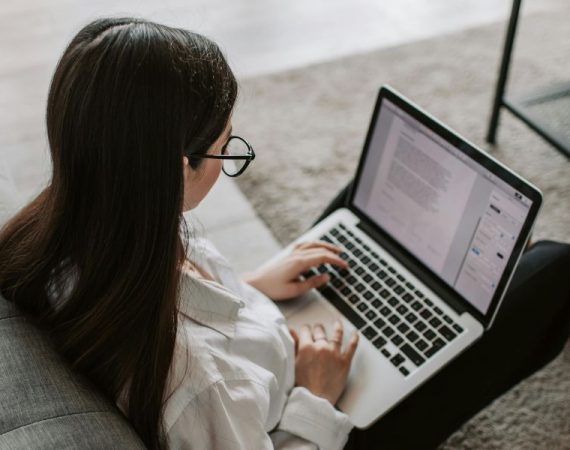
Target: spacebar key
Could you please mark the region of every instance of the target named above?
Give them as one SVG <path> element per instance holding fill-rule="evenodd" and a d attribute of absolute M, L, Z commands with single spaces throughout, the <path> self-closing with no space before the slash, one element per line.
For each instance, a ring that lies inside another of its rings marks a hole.
<path fill-rule="evenodd" d="M 333 289 L 327 287 L 320 290 L 321 294 L 326 298 L 358 329 L 361 329 L 366 323 Z"/>
<path fill-rule="evenodd" d="M 409 344 L 405 344 L 405 345 L 401 347 L 401 351 L 417 366 L 420 366 L 425 360 L 422 356 L 413 349 Z"/>

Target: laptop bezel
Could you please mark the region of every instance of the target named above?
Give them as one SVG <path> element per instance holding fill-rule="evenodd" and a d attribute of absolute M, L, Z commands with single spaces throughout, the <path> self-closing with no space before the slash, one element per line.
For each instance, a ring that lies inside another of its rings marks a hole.
<path fill-rule="evenodd" d="M 372 227 L 376 234 L 391 247 L 404 256 L 404 263 L 409 270 L 436 290 L 444 300 L 449 299 L 458 304 L 483 324 L 484 328 L 489 328 L 495 317 L 499 306 L 514 272 L 514 268 L 518 262 L 530 235 L 534 223 L 542 203 L 542 194 L 537 188 L 451 129 L 443 124 L 392 88 L 385 85 L 380 88 L 355 176 L 346 206 L 366 224 L 368 228 Z M 362 174 L 365 160 L 369 150 L 375 127 L 384 98 L 390 101 L 472 159 L 531 200 L 532 204 L 528 214 L 488 309 L 485 315 L 480 311 L 397 241 L 354 204 L 354 200 Z"/>

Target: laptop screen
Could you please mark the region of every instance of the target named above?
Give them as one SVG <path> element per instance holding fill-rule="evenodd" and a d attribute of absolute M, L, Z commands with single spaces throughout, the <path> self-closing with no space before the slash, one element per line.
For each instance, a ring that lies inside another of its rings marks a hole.
<path fill-rule="evenodd" d="M 368 150 L 362 165 L 359 183 L 355 188 L 353 203 L 381 228 L 483 314 L 487 312 L 533 202 L 527 197 L 389 100 L 384 98 L 368 143 Z"/>

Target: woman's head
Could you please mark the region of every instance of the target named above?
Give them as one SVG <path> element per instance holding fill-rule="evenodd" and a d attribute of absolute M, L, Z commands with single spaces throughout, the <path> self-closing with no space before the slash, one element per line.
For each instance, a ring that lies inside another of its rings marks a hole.
<path fill-rule="evenodd" d="M 218 146 L 228 128 L 237 92 L 236 80 L 217 46 L 200 35 L 137 19 L 99 19 L 84 27 L 69 44 L 57 66 L 48 96 L 47 127 L 53 166 L 51 183 L 0 231 L 0 291 L 47 327 L 58 348 L 73 364 L 115 400 L 126 390 L 129 418 L 149 448 L 160 447 L 161 409 L 176 336 L 179 270 L 185 257 L 185 244 L 180 237 L 182 209 L 197 205 L 219 172 L 219 161 L 183 158 L 186 153 L 204 153 Z M 53 308 L 47 292 L 64 292 L 57 279 L 69 279 L 70 270 L 77 275 L 61 307 Z M 192 192 L 192 182 L 200 182 L 202 191 Z"/>
<path fill-rule="evenodd" d="M 237 84 L 231 71 L 216 44 L 197 34 L 137 19 L 104 19 L 93 22 L 81 30 L 70 44 L 60 61 L 52 82 L 48 101 L 47 124 L 54 171 L 53 182 L 60 182 L 77 197 L 72 202 L 82 204 L 87 196 L 107 211 L 134 199 L 154 208 L 160 203 L 161 213 L 178 214 L 180 206 L 176 209 L 173 204 L 182 202 L 182 154 L 187 153 L 205 153 L 223 132 L 228 124 L 237 93 Z M 199 159 L 190 159 L 190 168 L 195 170 L 205 163 Z"/>

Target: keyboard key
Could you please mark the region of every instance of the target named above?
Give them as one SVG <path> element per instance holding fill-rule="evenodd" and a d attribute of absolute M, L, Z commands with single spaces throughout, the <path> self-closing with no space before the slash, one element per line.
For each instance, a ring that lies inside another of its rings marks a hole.
<path fill-rule="evenodd" d="M 409 371 L 403 366 L 401 366 L 400 368 L 399 366 L 399 371 L 405 376 L 409 375 Z"/>
<path fill-rule="evenodd" d="M 412 343 L 416 341 L 417 340 L 419 336 L 414 331 L 410 331 L 406 336 L 406 338 L 412 342 Z"/>
<path fill-rule="evenodd" d="M 380 296 L 383 298 L 388 298 L 386 297 L 390 296 L 390 292 L 388 290 L 384 289 L 380 292 Z"/>
<path fill-rule="evenodd" d="M 430 357 L 432 356 L 440 350 L 445 344 L 441 339 L 437 339 L 429 349 L 424 352 L 426 356 Z"/>
<path fill-rule="evenodd" d="M 443 314 L 443 311 L 439 308 L 436 306 L 435 305 L 434 309 L 436 313 L 440 315 Z"/>
<path fill-rule="evenodd" d="M 353 310 L 351 306 L 347 303 L 332 289 L 328 287 L 326 287 L 320 290 L 323 296 L 329 300 L 333 306 L 335 306 L 349 321 L 355 325 L 357 329 L 361 329 L 365 325 L 365 321 Z"/>
<path fill-rule="evenodd" d="M 335 228 L 334 227 L 331 231 L 330 229 L 330 234 L 331 234 L 336 237 L 337 236 L 341 235 L 340 234 L 339 230 Z"/>
<path fill-rule="evenodd" d="M 410 312 L 410 313 L 405 316 L 406 319 L 409 323 L 413 324 L 417 319 L 417 318 L 414 314 Z"/>
<path fill-rule="evenodd" d="M 362 302 L 357 305 L 357 309 L 362 312 L 368 309 L 368 306 L 363 302 Z"/>
<path fill-rule="evenodd" d="M 389 322 L 394 325 L 398 324 L 400 322 L 400 318 L 396 315 L 391 315 L 389 319 Z"/>
<path fill-rule="evenodd" d="M 362 334 L 368 338 L 370 340 L 374 339 L 378 334 L 377 330 L 370 326 L 367 326 L 362 332 Z"/>
<path fill-rule="evenodd" d="M 398 346 L 404 342 L 403 338 L 399 335 L 394 335 L 391 340 L 394 345 Z"/>
<path fill-rule="evenodd" d="M 381 336 L 380 336 L 377 338 L 372 342 L 373 344 L 376 348 L 380 348 L 384 346 L 386 344 L 386 340 Z"/>
<path fill-rule="evenodd" d="M 360 267 L 357 267 L 356 271 L 355 269 L 356 274 L 360 275 L 364 273 L 364 269 L 363 268 L 359 266 Z"/>
<path fill-rule="evenodd" d="M 396 271 L 393 267 L 389 266 L 388 269 L 389 272 L 393 274 L 397 272 Z"/>
<path fill-rule="evenodd" d="M 347 295 L 351 294 L 351 290 L 348 287 L 344 286 L 346 287 L 342 288 L 341 293 L 345 296 L 349 296 Z"/>
<path fill-rule="evenodd" d="M 353 304 L 357 304 L 360 299 L 357 295 L 353 294 L 348 297 L 348 301 Z"/>
<path fill-rule="evenodd" d="M 451 324 L 452 324 L 453 321 L 452 320 L 448 315 L 444 315 L 443 318 L 446 323 Z"/>
<path fill-rule="evenodd" d="M 382 304 L 382 302 L 380 300 L 376 299 L 372 301 L 372 306 L 376 308 L 377 310 Z"/>
<path fill-rule="evenodd" d="M 383 259 L 381 259 L 379 260 L 382 265 L 386 266 L 387 264 L 387 262 Z"/>
<path fill-rule="evenodd" d="M 386 358 L 390 358 L 391 355 L 389 351 L 384 348 L 384 349 L 381 350 L 381 352 Z"/>
<path fill-rule="evenodd" d="M 404 292 L 404 288 L 400 285 L 397 285 L 394 289 L 395 292 L 399 295 L 400 295 Z"/>
<path fill-rule="evenodd" d="M 436 328 L 440 326 L 442 322 L 436 317 L 433 317 L 429 322 L 432 326 Z"/>
<path fill-rule="evenodd" d="M 400 274 L 396 274 L 398 275 L 396 276 L 399 281 L 404 282 L 405 282 L 405 278 Z"/>
<path fill-rule="evenodd" d="M 426 360 L 408 344 L 406 343 L 401 347 L 401 351 L 417 366 L 420 366 Z"/>
<path fill-rule="evenodd" d="M 401 363 L 405 361 L 405 359 L 402 355 L 398 354 L 395 354 L 390 360 L 394 366 L 398 367 Z"/>
<path fill-rule="evenodd" d="M 391 287 L 396 283 L 394 279 L 391 278 L 387 278 L 385 281 L 388 286 Z"/>
<path fill-rule="evenodd" d="M 383 334 L 387 337 L 389 337 L 393 335 L 395 331 L 394 330 L 394 329 L 389 326 L 386 326 L 382 331 Z"/>
<path fill-rule="evenodd" d="M 382 315 L 387 317 L 390 314 L 391 310 L 387 307 L 385 306 L 380 309 L 380 312 Z"/>
<path fill-rule="evenodd" d="M 388 300 L 388 304 L 389 304 L 393 307 L 399 304 L 398 299 L 392 296 Z"/>
<path fill-rule="evenodd" d="M 373 279 L 371 275 L 367 273 L 363 278 L 365 282 L 370 283 L 371 280 L 372 282 L 372 278 Z"/>
<path fill-rule="evenodd" d="M 374 272 L 380 267 L 377 264 L 373 263 L 370 265 L 370 269 Z"/>
<path fill-rule="evenodd" d="M 433 306 L 433 302 L 431 300 L 427 299 L 425 299 L 424 302 L 429 306 Z"/>
<path fill-rule="evenodd" d="M 358 292 L 362 292 L 365 288 L 366 287 L 362 284 L 358 283 L 355 287 L 356 291 Z"/>
<path fill-rule="evenodd" d="M 427 325 L 423 322 L 419 321 L 415 323 L 414 326 L 415 329 L 421 332 L 427 328 Z"/>
<path fill-rule="evenodd" d="M 403 305 L 399 305 L 397 308 L 398 313 L 402 314 L 400 315 L 405 315 L 407 313 L 408 309 Z"/>
<path fill-rule="evenodd" d="M 428 346 L 427 342 L 421 339 L 419 341 L 415 342 L 415 346 L 421 351 L 424 351 Z"/>
<path fill-rule="evenodd" d="M 449 341 L 453 340 L 457 335 L 449 328 L 445 325 L 444 325 L 440 327 L 438 331 Z"/>
<path fill-rule="evenodd" d="M 410 293 L 406 293 L 403 297 L 403 300 L 407 303 L 409 303 L 414 298 Z"/>
<path fill-rule="evenodd" d="M 432 340 L 436 337 L 436 335 L 434 331 L 430 329 L 428 329 L 428 330 L 424 332 L 424 336 L 429 340 L 431 341 Z"/>
<path fill-rule="evenodd" d="M 417 301 L 414 301 L 411 305 L 412 309 L 416 310 L 414 311 L 419 311 L 422 307 L 421 303 Z"/>
<path fill-rule="evenodd" d="M 406 282 L 406 287 L 412 291 L 416 288 L 415 287 L 412 283 L 408 282 Z"/>
<path fill-rule="evenodd" d="M 430 310 L 426 309 L 425 309 L 421 311 L 420 314 L 421 317 L 427 320 L 431 318 L 433 315 Z"/>
<path fill-rule="evenodd" d="M 353 253 L 356 257 L 360 257 L 362 254 L 362 253 L 357 247 L 353 252 Z"/>
<path fill-rule="evenodd" d="M 457 324 L 453 324 L 453 327 L 456 332 L 461 333 L 463 332 L 463 328 L 459 325 Z"/>
<path fill-rule="evenodd" d="M 406 323 L 402 322 L 397 328 L 401 333 L 405 333 L 410 329 L 408 325 Z"/>
<path fill-rule="evenodd" d="M 386 323 L 385 322 L 382 318 L 378 318 L 374 323 L 374 325 L 380 329 L 384 327 Z"/>
<path fill-rule="evenodd" d="M 381 284 L 377 281 L 373 283 L 372 286 L 371 286 L 374 291 L 378 291 L 381 286 Z"/>
<path fill-rule="evenodd" d="M 424 296 L 424 294 L 419 290 L 415 290 L 415 292 L 414 292 L 417 297 L 419 298 L 423 298 Z"/>
<path fill-rule="evenodd" d="M 370 310 L 365 313 L 366 317 L 370 320 L 374 320 L 377 316 L 377 315 L 374 311 Z"/>
<path fill-rule="evenodd" d="M 364 298 L 368 300 L 371 300 L 369 299 L 373 298 L 374 294 L 372 292 L 368 291 L 367 290 L 364 294 Z"/>
<path fill-rule="evenodd" d="M 354 276 L 350 275 L 347 278 L 347 283 L 350 285 L 354 285 L 357 281 L 357 280 Z"/>
<path fill-rule="evenodd" d="M 377 273 L 378 277 L 383 280 L 387 277 L 387 273 L 385 271 L 381 270 L 378 272 Z"/>

